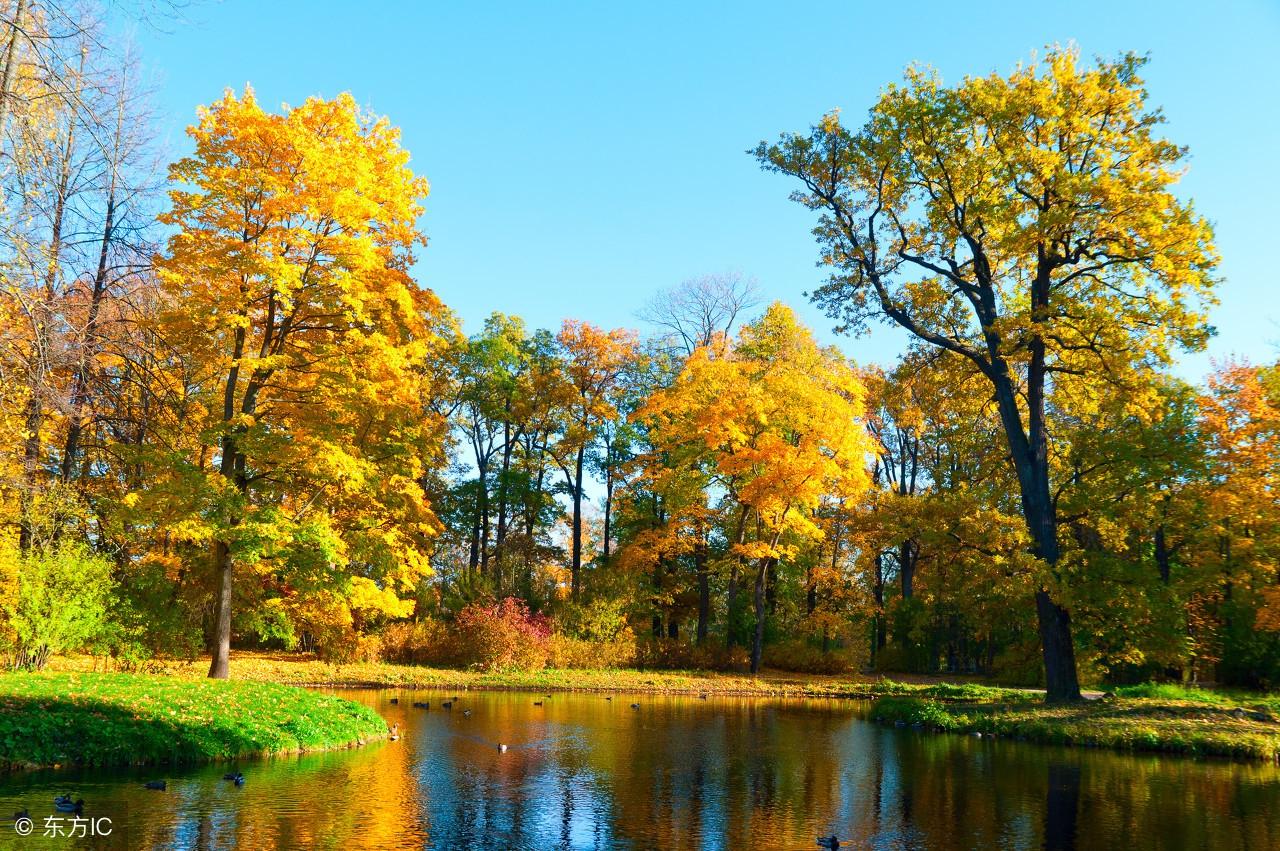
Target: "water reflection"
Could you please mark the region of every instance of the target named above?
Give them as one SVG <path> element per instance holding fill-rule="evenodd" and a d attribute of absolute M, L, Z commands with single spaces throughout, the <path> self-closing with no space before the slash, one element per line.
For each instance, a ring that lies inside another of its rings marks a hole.
<path fill-rule="evenodd" d="M 564 695 L 547 698 L 514 692 L 465 693 L 450 712 L 439 707 L 449 693 L 345 692 L 402 725 L 403 739 L 357 750 L 244 764 L 244 788 L 220 780 L 226 765 L 182 771 L 36 772 L 11 775 L 0 781 L 0 814 L 29 807 L 38 829 L 21 847 L 182 848 L 551 848 L 616 849 L 813 848 L 815 836 L 836 833 L 849 848 L 898 849 L 918 848 L 1103 849 L 1122 843 L 1132 848 L 1267 848 L 1280 836 L 1280 771 L 1275 766 L 1131 756 L 884 729 L 859 720 L 864 707 L 841 701 L 801 701 Z M 86 815 L 110 815 L 115 831 L 104 840 L 52 840 L 39 835 L 55 795 L 68 790 L 87 800 Z M 144 780 L 168 776 L 168 792 L 145 791 Z M 18 841 L 10 824 L 0 824 L 0 845 Z M 430 700 L 432 710 L 413 709 L 413 700 Z"/>

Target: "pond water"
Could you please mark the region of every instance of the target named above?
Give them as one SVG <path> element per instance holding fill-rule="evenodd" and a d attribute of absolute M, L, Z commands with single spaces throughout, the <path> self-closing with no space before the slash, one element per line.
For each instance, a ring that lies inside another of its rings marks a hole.
<path fill-rule="evenodd" d="M 159 849 L 379 848 L 624 849 L 813 849 L 817 835 L 837 834 L 844 848 L 1263 849 L 1280 847 L 1280 767 L 1111 753 L 891 729 L 862 721 L 867 705 L 846 701 L 682 697 L 463 691 L 450 711 L 440 707 L 453 691 L 335 691 L 374 707 L 402 730 L 403 739 L 345 751 L 242 763 L 243 788 L 222 780 L 227 764 L 188 769 L 26 771 L 0 778 L 0 814 L 29 808 L 36 829 L 28 838 L 17 837 L 12 821 L 0 822 L 0 846 Z M 43 836 L 54 796 L 64 792 L 86 799 L 85 815 L 111 835 L 70 839 Z M 167 779 L 167 792 L 145 790 L 143 782 Z M 414 700 L 431 702 L 429 711 L 411 707 Z"/>

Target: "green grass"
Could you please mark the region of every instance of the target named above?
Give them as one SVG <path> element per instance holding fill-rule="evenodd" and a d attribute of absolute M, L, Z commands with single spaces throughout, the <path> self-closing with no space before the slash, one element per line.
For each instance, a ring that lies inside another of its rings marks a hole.
<path fill-rule="evenodd" d="M 1126 750 L 1270 760 L 1280 759 L 1280 723 L 1268 710 L 1246 709 L 1230 696 L 1220 693 L 1175 691 L 1164 687 L 1119 694 L 1115 698 L 1065 705 L 1047 705 L 1039 700 L 1015 702 L 989 700 L 967 703 L 946 703 L 925 697 L 890 696 L 877 700 L 870 714 L 873 720 L 910 726 L 930 732 L 980 733 L 1044 743 Z"/>
<path fill-rule="evenodd" d="M 1145 683 L 1139 685 L 1118 687 L 1113 690 L 1116 697 L 1129 698 L 1141 698 L 1190 702 L 1217 706 L 1234 707 L 1251 707 L 1255 710 L 1262 710 L 1280 714 L 1280 693 L 1263 694 L 1235 689 L 1217 689 L 1211 690 L 1168 683 Z"/>
<path fill-rule="evenodd" d="M 185 763 L 332 748 L 384 737 L 388 733 L 385 721 L 372 709 L 340 698 L 276 684 L 203 680 L 134 674 L 17 672 L 0 675 L 0 762 L 9 766 L 106 765 Z"/>

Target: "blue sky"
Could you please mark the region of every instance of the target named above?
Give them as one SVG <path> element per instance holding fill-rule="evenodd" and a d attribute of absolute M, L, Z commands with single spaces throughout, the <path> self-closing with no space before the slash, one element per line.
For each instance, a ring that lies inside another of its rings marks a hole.
<path fill-rule="evenodd" d="M 1221 330 L 1207 354 L 1183 358 L 1181 373 L 1199 379 L 1213 358 L 1238 355 L 1269 362 L 1280 352 L 1280 303 L 1273 255 L 1278 247 L 1275 204 L 1280 197 L 1280 76 L 1272 53 L 1280 39 L 1280 5 L 1272 0 L 1230 2 L 894 3 L 422 3 L 225 0 L 187 8 L 181 23 L 136 31 L 142 57 L 158 82 L 157 102 L 171 155 L 186 151 L 183 133 L 197 106 L 250 82 L 266 106 L 345 91 L 400 126 L 415 167 L 433 186 L 423 223 L 431 242 L 420 258 L 419 274 L 474 330 L 493 309 L 521 315 L 533 326 L 555 327 L 566 315 L 608 326 L 638 326 L 635 311 L 656 291 L 702 273 L 737 270 L 757 278 L 766 297 L 792 303 L 828 341 L 830 323 L 801 296 L 822 281 L 810 232 L 812 215 L 787 199 L 788 180 L 761 172 L 744 150 L 785 130 L 800 130 L 837 106 L 852 120 L 864 114 L 880 89 L 914 60 L 932 64 L 949 80 L 1009 68 L 1046 44 L 1076 42 L 1087 56 L 1149 51 L 1148 89 L 1168 115 L 1168 137 L 1191 148 L 1190 170 L 1181 189 L 1216 226 L 1225 281 L 1212 321 Z M 906 338 L 888 329 L 839 344 L 859 362 L 891 360 Z"/>

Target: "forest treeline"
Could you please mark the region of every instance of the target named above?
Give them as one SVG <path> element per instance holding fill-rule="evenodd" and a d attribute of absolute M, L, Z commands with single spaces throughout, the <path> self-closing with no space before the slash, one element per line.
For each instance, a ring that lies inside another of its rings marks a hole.
<path fill-rule="evenodd" d="M 1267 687 L 1280 681 L 1280 366 L 1225 361 L 1198 387 L 1174 375 L 1175 356 L 1205 346 L 1218 264 L 1209 224 L 1172 190 L 1187 151 L 1162 137 L 1133 56 L 1087 64 L 1072 50 L 1050 50 L 1039 63 L 950 86 L 914 67 L 852 127 L 835 114 L 750 152 L 817 215 L 818 258 L 832 274 L 813 298 L 844 331 L 884 321 L 907 330 L 913 343 L 895 364 L 859 365 L 816 339 L 785 304 L 764 304 L 749 277 L 720 273 L 656 288 L 634 330 L 601 328 L 576 317 L 544 330 L 497 311 L 470 335 L 413 270 L 428 183 L 411 169 L 396 128 L 344 95 L 269 111 L 246 88 L 199 110 L 187 155 L 164 167 L 134 59 L 85 16 L 44 1 L 18 0 L 5 10 L 0 73 L 0 435 L 0 622 L 11 664 L 40 667 L 51 653 L 89 649 L 135 666 L 154 658 L 212 653 L 211 676 L 227 676 L 231 646 L 310 650 L 335 661 L 361 658 L 500 667 L 631 665 L 987 673 L 1013 683 L 1047 682 L 1051 698 L 1075 698 L 1081 680 L 1198 679 Z"/>

